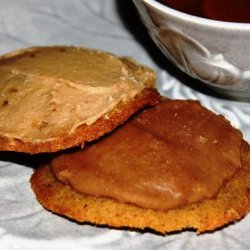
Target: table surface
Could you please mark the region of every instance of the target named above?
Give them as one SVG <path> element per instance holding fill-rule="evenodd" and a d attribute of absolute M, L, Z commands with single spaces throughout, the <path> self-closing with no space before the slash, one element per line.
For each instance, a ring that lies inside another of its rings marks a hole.
<path fill-rule="evenodd" d="M 46 0 L 0 0 L 0 50 L 1 54 L 17 49 L 31 46 L 44 45 L 72 45 L 96 48 L 110 52 L 120 56 L 132 56 L 141 63 L 149 66 L 155 69 L 158 75 L 158 88 L 162 95 L 178 99 L 197 99 L 206 107 L 225 116 L 236 127 L 242 130 L 245 139 L 250 141 L 250 103 L 245 103 L 224 99 L 218 96 L 199 82 L 187 76 L 172 65 L 162 54 L 154 44 L 148 35 L 146 30 L 142 24 L 133 5 L 132 1 L 112 0 L 95 0 L 91 1 L 85 0 L 56 0 L 52 1 Z M 191 231 L 187 231 L 163 236 L 155 234 L 149 231 L 143 232 L 110 229 L 103 227 L 97 227 L 86 224 L 78 224 L 61 217 L 57 216 L 42 208 L 35 198 L 30 188 L 29 179 L 33 171 L 33 158 L 26 155 L 1 152 L 0 157 L 0 249 L 7 250 L 22 249 L 26 250 L 33 249 L 101 249 L 155 249 L 212 249 L 250 249 L 250 215 L 240 221 L 213 233 L 198 235 Z"/>

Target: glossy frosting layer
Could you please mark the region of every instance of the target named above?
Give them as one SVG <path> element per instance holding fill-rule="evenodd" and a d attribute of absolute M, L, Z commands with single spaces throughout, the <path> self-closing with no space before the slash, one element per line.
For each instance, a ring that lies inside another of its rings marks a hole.
<path fill-rule="evenodd" d="M 52 161 L 51 168 L 57 179 L 69 185 L 78 192 L 99 197 L 108 197 L 123 202 L 132 203 L 142 207 L 156 209 L 169 209 L 179 207 L 215 196 L 226 181 L 233 176 L 241 166 L 241 159 L 240 154 L 242 138 L 241 132 L 233 128 L 227 120 L 202 107 L 197 101 L 172 101 L 168 100 L 142 112 L 133 119 L 103 139 L 86 147 L 80 151 L 59 156 Z"/>

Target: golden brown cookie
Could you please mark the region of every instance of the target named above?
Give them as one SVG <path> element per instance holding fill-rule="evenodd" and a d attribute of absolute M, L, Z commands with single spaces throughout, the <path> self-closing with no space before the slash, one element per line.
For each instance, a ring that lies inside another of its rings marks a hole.
<path fill-rule="evenodd" d="M 31 185 L 38 199 L 45 207 L 54 212 L 65 215 L 78 221 L 83 221 L 116 227 L 150 228 L 163 233 L 189 228 L 193 228 L 200 232 L 212 230 L 243 217 L 249 210 L 250 168 L 250 152 L 249 145 L 242 141 L 242 135 L 240 131 L 232 127 L 226 119 L 204 108 L 197 101 L 163 100 L 157 105 L 144 110 L 107 136 L 86 146 L 83 150 L 60 155 L 53 159 L 49 165 L 35 171 L 31 179 Z"/>
<path fill-rule="evenodd" d="M 103 198 L 98 198 L 78 193 L 68 186 L 56 180 L 50 170 L 49 166 L 45 166 L 36 170 L 31 179 L 31 186 L 41 204 L 46 208 L 56 213 L 63 215 L 81 222 L 89 222 L 100 225 L 107 225 L 113 227 L 126 227 L 142 229 L 149 228 L 159 232 L 164 233 L 186 229 L 195 229 L 199 232 L 210 231 L 240 219 L 246 215 L 250 210 L 250 149 L 247 143 L 243 141 L 241 154 L 242 158 L 242 166 L 235 176 L 223 186 L 215 197 L 198 202 L 178 209 L 174 209 L 165 211 L 141 208 L 134 205 L 118 202 L 113 199 Z"/>
<path fill-rule="evenodd" d="M 110 131 L 126 120 L 135 112 L 144 106 L 157 104 L 159 96 L 155 88 L 155 73 L 150 69 L 137 63 L 129 58 L 118 58 L 111 54 L 100 51 L 82 48 L 68 47 L 62 46 L 60 47 L 40 47 L 17 51 L 0 57 L 0 150 L 7 150 L 33 153 L 52 152 L 79 145 L 87 141 L 93 140 Z"/>

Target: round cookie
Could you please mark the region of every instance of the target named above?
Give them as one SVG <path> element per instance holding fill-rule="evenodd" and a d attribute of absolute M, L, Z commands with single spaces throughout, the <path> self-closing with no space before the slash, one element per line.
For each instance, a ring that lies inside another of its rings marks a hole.
<path fill-rule="evenodd" d="M 39 202 L 46 208 L 56 213 L 64 215 L 81 222 L 88 222 L 115 227 L 150 228 L 163 233 L 189 228 L 193 228 L 200 232 L 212 230 L 241 218 L 250 210 L 250 149 L 248 144 L 242 140 L 242 135 L 240 131 L 232 127 L 224 117 L 215 114 L 204 108 L 197 101 L 163 100 L 154 107 L 146 109 L 105 137 L 88 145 L 84 149 L 73 152 L 63 153 L 52 160 L 50 164 L 36 170 L 31 179 L 31 186 Z"/>
<path fill-rule="evenodd" d="M 33 153 L 52 152 L 71 147 L 80 145 L 86 141 L 91 141 L 110 131 L 126 120 L 135 112 L 144 106 L 157 104 L 159 96 L 155 88 L 156 74 L 150 69 L 137 63 L 129 58 L 118 58 L 108 53 L 96 50 L 62 46 L 60 47 L 40 47 L 17 51 L 0 57 L 0 150 L 7 150 Z"/>

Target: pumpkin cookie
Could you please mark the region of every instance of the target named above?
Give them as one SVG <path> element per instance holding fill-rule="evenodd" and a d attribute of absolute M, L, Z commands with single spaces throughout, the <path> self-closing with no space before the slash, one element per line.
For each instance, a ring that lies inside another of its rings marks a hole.
<path fill-rule="evenodd" d="M 144 106 L 157 104 L 159 97 L 155 85 L 156 76 L 152 70 L 138 64 L 130 58 L 118 58 L 108 53 L 96 50 L 81 48 L 61 46 L 62 47 L 40 47 L 17 51 L 0 57 L 0 150 L 7 150 L 33 153 L 52 152 L 79 145 L 87 141 L 91 141 L 112 130 L 117 126 L 125 121 L 135 112 Z"/>
<path fill-rule="evenodd" d="M 87 146 L 81 151 L 61 155 L 52 160 L 50 165 L 37 169 L 31 179 L 31 186 L 41 204 L 48 209 L 56 213 L 67 216 L 81 222 L 87 222 L 115 227 L 128 227 L 141 229 L 148 228 L 163 233 L 191 228 L 195 229 L 199 232 L 210 231 L 242 218 L 250 209 L 250 149 L 248 144 L 242 140 L 241 132 L 232 127 L 222 116 L 218 116 L 200 106 L 198 102 L 190 101 L 166 100 L 152 108 L 145 110 L 104 138 Z"/>

